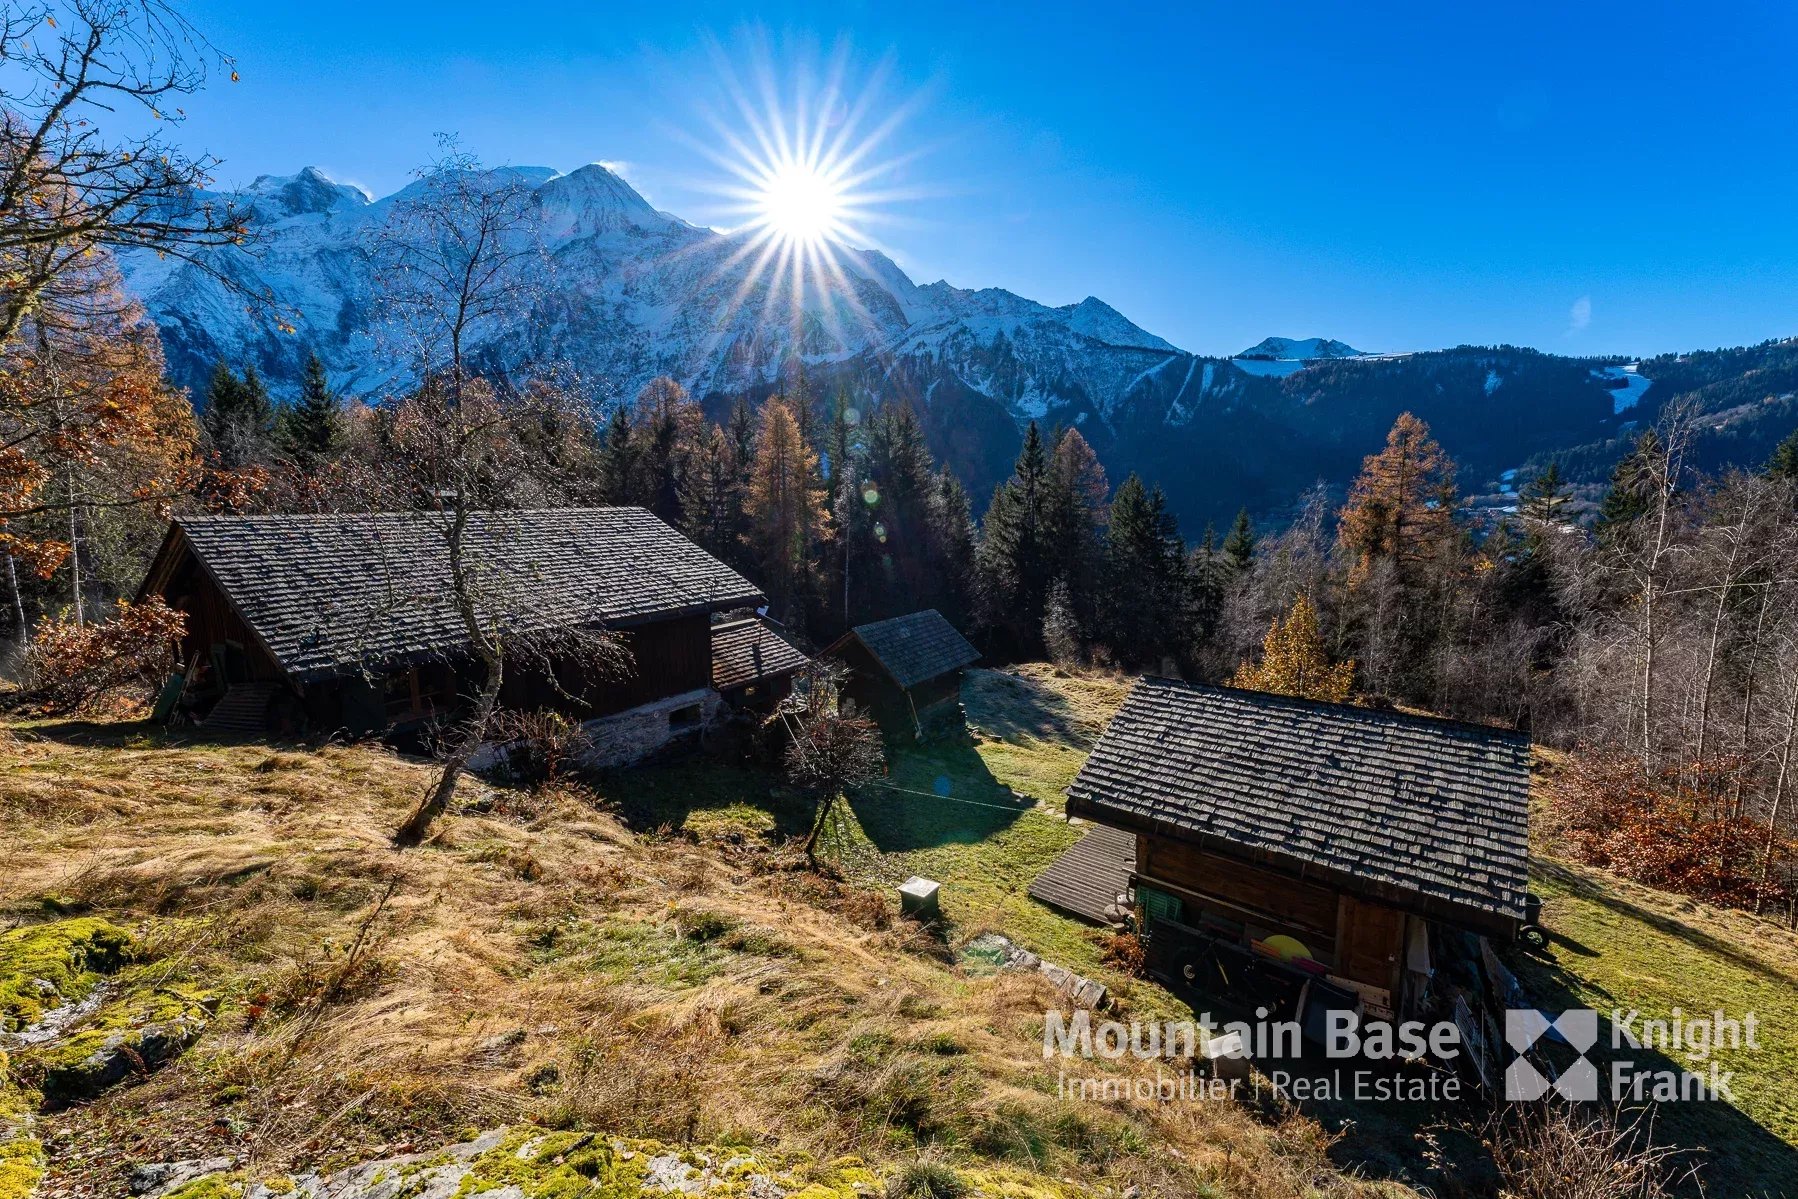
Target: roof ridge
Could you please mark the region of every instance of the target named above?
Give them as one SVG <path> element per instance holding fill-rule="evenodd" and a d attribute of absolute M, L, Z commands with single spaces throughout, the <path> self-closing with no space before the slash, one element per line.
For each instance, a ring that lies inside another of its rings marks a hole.
<path fill-rule="evenodd" d="M 1521 730 L 1422 713 L 1414 713 L 1392 708 L 1379 708 L 1349 703 L 1335 702 L 1218 684 L 1195 682 L 1157 675 L 1143 675 L 1138 683 L 1164 683 L 1189 692 L 1246 697 L 1258 704 L 1274 706 L 1280 705 L 1317 711 L 1334 712 L 1365 717 L 1386 717 L 1424 727 L 1456 729 L 1531 744 L 1529 735 Z"/>

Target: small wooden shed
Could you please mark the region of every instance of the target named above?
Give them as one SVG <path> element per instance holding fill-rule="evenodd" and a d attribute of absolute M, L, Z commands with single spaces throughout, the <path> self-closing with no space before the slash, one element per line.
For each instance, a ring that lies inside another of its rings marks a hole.
<path fill-rule="evenodd" d="M 961 727 L 960 683 L 964 669 L 980 659 L 979 652 L 936 610 L 930 609 L 854 627 L 826 650 L 845 663 L 852 671 L 844 694 L 871 711 L 889 733 L 920 738 Z"/>
<path fill-rule="evenodd" d="M 716 622 L 711 626 L 712 686 L 726 702 L 740 708 L 769 711 L 791 691 L 793 676 L 807 666 L 810 659 L 759 616 L 750 616 Z"/>
<path fill-rule="evenodd" d="M 1245 972 L 1232 966 L 1267 956 L 1353 992 L 1375 1012 L 1415 1011 L 1426 999 L 1445 931 L 1511 939 L 1525 920 L 1530 746 L 1517 732 L 1401 713 L 1149 677 L 1134 687 L 1068 790 L 1067 813 L 1135 834 L 1134 865 L 1130 881 L 1152 971 L 1178 986 Z"/>

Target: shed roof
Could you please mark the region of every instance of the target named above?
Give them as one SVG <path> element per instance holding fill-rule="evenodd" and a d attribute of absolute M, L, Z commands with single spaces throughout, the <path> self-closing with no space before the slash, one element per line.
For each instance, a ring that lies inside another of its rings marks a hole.
<path fill-rule="evenodd" d="M 831 647 L 833 651 L 851 639 L 859 641 L 882 669 L 901 689 L 907 689 L 978 661 L 980 654 L 937 610 L 929 609 L 855 627 Z"/>
<path fill-rule="evenodd" d="M 451 598 L 447 545 L 438 518 L 426 513 L 184 517 L 174 523 L 144 585 L 144 592 L 162 591 L 183 555 L 190 552 L 284 672 L 299 682 L 341 675 L 368 666 L 415 660 L 463 647 L 468 642 Z M 617 627 L 761 602 L 755 586 L 641 507 L 478 512 L 471 515 L 464 542 L 480 609 L 505 627 L 522 632 L 573 625 Z"/>
<path fill-rule="evenodd" d="M 1530 746 L 1523 734 L 1427 717 L 1149 677 L 1135 685 L 1069 789 L 1069 812 L 1128 827 L 1182 837 L 1233 856 L 1284 861 L 1294 870 L 1431 915 L 1480 927 L 1522 920 L 1526 885 Z"/>
<path fill-rule="evenodd" d="M 714 624 L 711 629 L 712 686 L 722 692 L 793 673 L 807 666 L 809 658 L 757 616 Z"/>

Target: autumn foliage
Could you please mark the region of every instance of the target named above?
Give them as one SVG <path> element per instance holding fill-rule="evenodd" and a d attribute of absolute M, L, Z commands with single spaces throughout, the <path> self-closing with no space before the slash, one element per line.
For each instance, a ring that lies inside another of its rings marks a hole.
<path fill-rule="evenodd" d="M 1244 662 L 1229 681 L 1231 686 L 1329 702 L 1343 702 L 1348 698 L 1354 679 L 1355 661 L 1332 662 L 1322 637 L 1316 611 L 1309 597 L 1301 594 L 1286 617 L 1276 617 L 1264 639 L 1262 659 L 1257 663 Z"/>
<path fill-rule="evenodd" d="M 1340 517 L 1339 538 L 1344 549 L 1353 555 L 1352 581 L 1363 579 L 1375 561 L 1392 558 L 1404 569 L 1435 557 L 1457 534 L 1452 520 L 1456 501 L 1454 464 L 1421 421 L 1409 412 L 1401 414 L 1388 434 L 1386 448 L 1366 458 Z"/>
<path fill-rule="evenodd" d="M 119 600 L 111 618 L 101 622 L 49 619 L 39 624 L 27 655 L 23 701 L 41 711 L 59 713 L 81 711 L 106 698 L 134 689 L 157 688 L 175 667 L 177 642 L 185 631 L 186 616 L 154 596 L 137 603 Z"/>
<path fill-rule="evenodd" d="M 1756 909 L 1787 900 L 1787 887 L 1768 871 L 1769 855 L 1784 857 L 1791 847 L 1776 842 L 1770 846 L 1766 825 L 1735 815 L 1727 790 L 1736 771 L 1726 762 L 1701 770 L 1667 770 L 1650 777 L 1642 774 L 1638 761 L 1620 755 L 1576 754 L 1549 782 L 1551 811 L 1561 838 L 1580 862 L 1612 871 L 1639 882 L 1720 905 Z"/>

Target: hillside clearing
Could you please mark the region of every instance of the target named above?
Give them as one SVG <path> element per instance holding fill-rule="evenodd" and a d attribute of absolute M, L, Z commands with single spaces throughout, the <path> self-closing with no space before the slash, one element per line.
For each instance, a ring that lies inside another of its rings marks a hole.
<path fill-rule="evenodd" d="M 0 831 L 12 850 L 0 897 L 10 925 L 103 914 L 127 932 L 172 986 L 202 981 L 220 1000 L 215 1020 L 187 1055 L 146 1080 L 38 1118 L 48 1162 L 43 1196 L 120 1196 L 132 1163 L 226 1154 L 248 1180 L 443 1146 L 500 1124 L 597 1131 L 670 1145 L 741 1146 L 822 1187 L 845 1154 L 862 1159 L 879 1179 L 935 1152 L 980 1194 L 1038 1196 L 1109 1193 L 1364 1196 L 1404 1191 L 1345 1178 L 1327 1160 L 1328 1139 L 1309 1120 L 1261 1117 L 1230 1104 L 1077 1103 L 1055 1097 L 1056 1070 L 1040 1056 L 1042 1013 L 1055 997 L 1037 976 L 963 970 L 955 961 L 960 939 L 996 926 L 1134 995 L 1154 990 L 1101 970 L 1089 930 L 1032 908 L 1021 892 L 1033 857 L 1050 857 L 1072 834 L 1053 809 L 1056 784 L 1080 752 L 1063 728 L 1089 735 L 1102 699 L 1059 697 L 1048 675 L 977 678 L 970 693 L 1001 688 L 977 743 L 899 759 L 893 779 L 910 790 L 921 773 L 946 773 L 954 796 L 1009 786 L 1048 809 L 965 809 L 1011 820 L 1000 839 L 935 807 L 884 820 L 865 804 L 843 830 L 844 882 L 804 872 L 766 839 L 786 817 L 773 775 L 701 761 L 610 777 L 597 795 L 475 788 L 422 850 L 395 854 L 386 837 L 426 784 L 430 768 L 369 745 L 290 749 L 186 741 L 135 725 L 66 723 L 11 726 L 0 749 Z M 863 886 L 928 865 L 949 887 L 947 939 L 892 924 L 889 894 Z M 634 831 L 606 811 L 614 803 L 649 833 Z"/>

